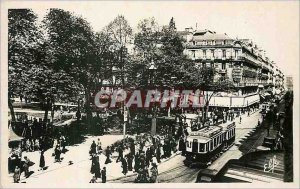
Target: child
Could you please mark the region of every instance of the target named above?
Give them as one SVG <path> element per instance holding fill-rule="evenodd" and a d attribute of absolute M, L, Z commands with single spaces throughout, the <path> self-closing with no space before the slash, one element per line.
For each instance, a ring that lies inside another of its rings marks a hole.
<path fill-rule="evenodd" d="M 17 166 L 16 165 L 14 172 L 13 179 L 14 177 L 14 183 L 19 183 L 20 179 L 20 173 L 21 175 L 20 168 Z"/>

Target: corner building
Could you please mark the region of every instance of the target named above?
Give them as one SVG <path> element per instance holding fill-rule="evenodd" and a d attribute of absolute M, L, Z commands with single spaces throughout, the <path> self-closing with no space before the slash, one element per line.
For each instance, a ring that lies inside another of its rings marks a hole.
<path fill-rule="evenodd" d="M 226 33 L 222 34 L 218 34 L 215 32 L 209 30 L 191 31 L 191 28 L 187 28 L 185 32 L 180 32 L 181 37 L 186 40 L 185 47 L 185 53 L 190 59 L 194 60 L 195 64 L 199 66 L 207 66 L 214 67 L 216 71 L 214 79 L 216 80 L 221 77 L 227 78 L 232 81 L 235 87 L 237 88 L 235 93 L 220 93 L 212 97 L 210 102 L 210 106 L 221 107 L 245 108 L 254 105 L 258 105 L 260 101 L 264 100 L 273 95 L 275 90 L 274 79 L 274 71 L 275 63 L 265 56 L 265 51 L 261 49 L 249 39 L 234 39 L 228 36 Z"/>

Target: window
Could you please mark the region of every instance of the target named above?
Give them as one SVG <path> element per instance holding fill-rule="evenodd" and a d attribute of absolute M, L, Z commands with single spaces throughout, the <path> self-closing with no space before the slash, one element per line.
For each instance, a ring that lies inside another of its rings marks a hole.
<path fill-rule="evenodd" d="M 222 50 L 222 57 L 225 58 L 226 58 L 226 50 Z"/>
<path fill-rule="evenodd" d="M 223 42 L 224 46 L 226 44 L 226 40 L 224 40 Z"/>
<path fill-rule="evenodd" d="M 192 57 L 195 58 L 195 50 L 192 50 Z"/>
<path fill-rule="evenodd" d="M 238 56 L 238 50 L 235 50 L 235 58 L 239 57 Z"/>
<path fill-rule="evenodd" d="M 222 70 L 225 70 L 226 68 L 226 63 L 222 63 Z"/>
<path fill-rule="evenodd" d="M 210 152 L 213 148 L 213 140 L 211 140 L 210 143 Z"/>
<path fill-rule="evenodd" d="M 188 148 L 191 148 L 191 144 L 192 142 L 187 141 L 186 143 Z"/>
<path fill-rule="evenodd" d="M 203 143 L 199 143 L 199 152 L 205 152 L 205 144 Z"/>
<path fill-rule="evenodd" d="M 214 50 L 211 50 L 211 57 L 214 58 L 215 57 Z"/>
<path fill-rule="evenodd" d="M 217 138 L 214 138 L 214 147 L 217 146 Z"/>
<path fill-rule="evenodd" d="M 196 43 L 197 42 L 193 41 L 193 45 L 196 45 Z"/>
<path fill-rule="evenodd" d="M 206 58 L 206 50 L 203 50 L 203 58 Z"/>

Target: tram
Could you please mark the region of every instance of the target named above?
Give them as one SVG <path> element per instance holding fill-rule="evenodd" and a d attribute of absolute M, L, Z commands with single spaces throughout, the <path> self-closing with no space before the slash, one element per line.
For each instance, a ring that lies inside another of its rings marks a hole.
<path fill-rule="evenodd" d="M 186 158 L 183 163 L 188 166 L 198 165 L 199 166 L 206 167 L 219 157 L 223 152 L 228 150 L 234 143 L 235 139 L 235 126 L 236 128 L 235 122 L 231 122 L 215 126 L 210 126 L 202 128 L 197 131 L 191 132 L 189 136 L 187 136 L 186 143 Z"/>

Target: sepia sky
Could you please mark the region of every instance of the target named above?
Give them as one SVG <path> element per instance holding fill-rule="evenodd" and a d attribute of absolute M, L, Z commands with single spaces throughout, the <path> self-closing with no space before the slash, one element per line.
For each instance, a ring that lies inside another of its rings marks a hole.
<path fill-rule="evenodd" d="M 92 26 L 95 31 L 99 31 L 111 21 L 119 14 L 123 14 L 129 22 L 131 26 L 135 29 L 139 20 L 154 16 L 160 25 L 168 24 L 171 17 L 174 17 L 177 29 L 182 30 L 187 27 L 191 26 L 195 28 L 197 23 L 198 29 L 209 29 L 221 33 L 226 33 L 233 38 L 250 38 L 266 51 L 268 57 L 272 60 L 281 68 L 285 75 L 290 75 L 297 76 L 299 69 L 299 1 L 238 1 L 171 1 L 152 1 L 148 2 L 138 1 L 115 1 L 111 2 L 99 1 L 66 1 L 40 2 L 36 1 L 32 2 L 18 2 L 10 1 L 7 7 L 32 8 L 38 14 L 40 18 L 44 16 L 48 8 L 61 8 L 68 10 L 85 18 Z"/>

